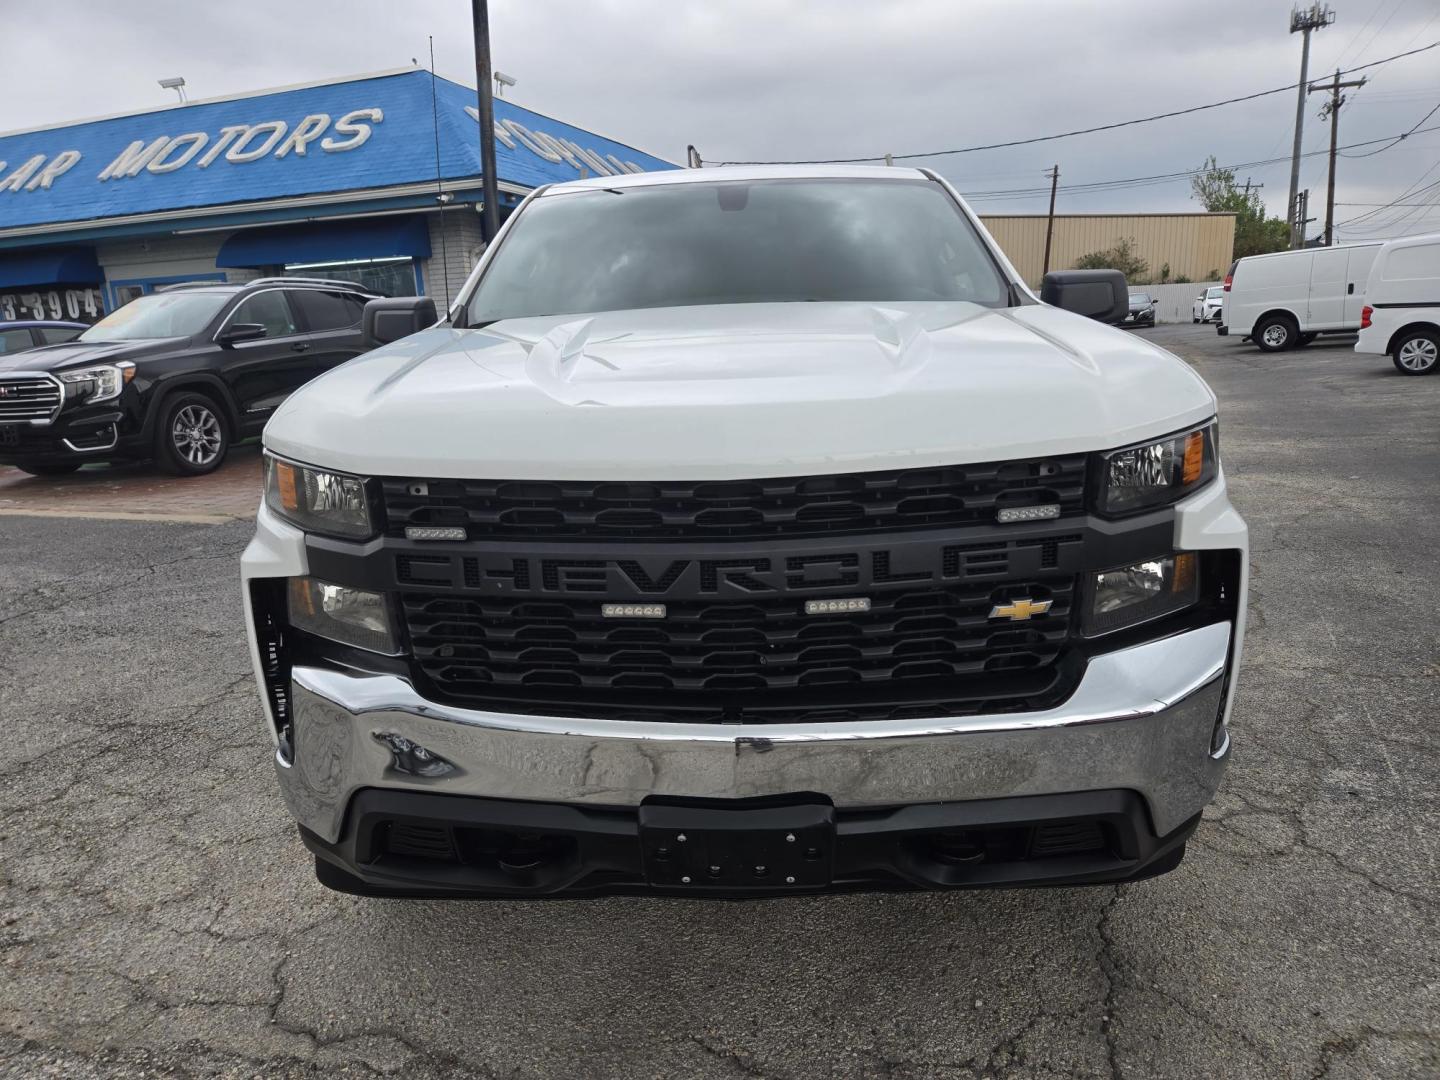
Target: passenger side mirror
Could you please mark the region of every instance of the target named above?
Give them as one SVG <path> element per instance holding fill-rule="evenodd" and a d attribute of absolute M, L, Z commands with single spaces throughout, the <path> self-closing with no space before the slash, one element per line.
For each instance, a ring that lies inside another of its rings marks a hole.
<path fill-rule="evenodd" d="M 1129 294 L 1124 274 L 1117 270 L 1069 270 L 1049 272 L 1042 280 L 1041 295 L 1042 302 L 1109 324 L 1116 324 L 1124 321 L 1129 315 Z"/>
<path fill-rule="evenodd" d="M 364 348 L 368 350 L 396 341 L 427 328 L 437 321 L 437 310 L 433 299 L 426 297 L 398 297 L 369 300 L 365 305 L 362 318 L 362 338 Z"/>
<path fill-rule="evenodd" d="M 261 339 L 268 335 L 267 327 L 263 324 L 257 323 L 231 323 L 220 335 L 218 339 L 219 344 L 227 347 L 239 342 Z"/>

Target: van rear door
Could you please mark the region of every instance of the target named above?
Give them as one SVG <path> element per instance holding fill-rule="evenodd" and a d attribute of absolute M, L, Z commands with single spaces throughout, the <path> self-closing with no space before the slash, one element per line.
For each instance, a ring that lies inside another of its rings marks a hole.
<path fill-rule="evenodd" d="M 1345 325 L 1346 273 L 1350 252 L 1345 248 L 1316 248 L 1311 261 L 1307 313 L 1302 331 L 1331 330 L 1340 329 Z M 1354 326 L 1358 327 L 1358 312 Z"/>
<path fill-rule="evenodd" d="M 1377 245 L 1345 249 L 1349 252 L 1346 274 L 1346 293 L 1344 303 L 1344 324 L 1347 329 L 1359 329 L 1361 321 L 1362 311 L 1366 301 L 1366 289 L 1368 277 L 1380 249 Z"/>

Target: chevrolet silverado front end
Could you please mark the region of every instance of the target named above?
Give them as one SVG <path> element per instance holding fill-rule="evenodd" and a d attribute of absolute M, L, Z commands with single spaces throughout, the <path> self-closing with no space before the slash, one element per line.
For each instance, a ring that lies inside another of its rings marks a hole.
<path fill-rule="evenodd" d="M 928 171 L 830 168 L 685 171 L 575 182 L 536 192 L 512 217 L 443 321 L 330 372 L 291 397 L 266 428 L 266 498 L 243 567 L 248 630 L 282 791 L 325 884 L 367 895 L 544 896 L 625 893 L 745 896 L 826 891 L 1109 882 L 1152 876 L 1177 866 L 1229 757 L 1228 717 L 1244 628 L 1247 530 L 1227 499 L 1212 393 L 1187 365 L 1147 342 L 1035 300 L 951 188 Z"/>

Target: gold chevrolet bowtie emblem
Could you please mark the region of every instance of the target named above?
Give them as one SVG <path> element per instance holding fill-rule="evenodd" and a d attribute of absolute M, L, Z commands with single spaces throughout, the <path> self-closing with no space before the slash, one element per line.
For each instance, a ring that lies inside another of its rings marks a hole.
<path fill-rule="evenodd" d="M 1027 598 L 1022 598 L 1005 605 L 995 605 L 990 613 L 989 618 L 1007 618 L 1013 621 L 1023 621 L 1048 612 L 1052 605 L 1053 600 L 1033 601 Z"/>

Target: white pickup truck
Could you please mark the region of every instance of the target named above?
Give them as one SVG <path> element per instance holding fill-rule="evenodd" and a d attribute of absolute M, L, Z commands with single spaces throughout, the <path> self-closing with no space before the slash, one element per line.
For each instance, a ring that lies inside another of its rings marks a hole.
<path fill-rule="evenodd" d="M 1098 273 L 1055 274 L 1041 303 L 948 183 L 924 169 L 705 169 L 580 180 L 535 190 L 510 217 L 443 319 L 426 299 L 371 301 L 365 323 L 373 349 L 294 393 L 264 429 L 266 494 L 242 568 L 248 632 L 282 792 L 324 884 L 360 895 L 510 897 L 629 893 L 733 897 L 833 891 L 1120 882 L 1175 868 L 1224 770 L 1245 614 L 1247 527 L 1229 503 L 1218 454 L 1215 396 L 1191 368 L 1157 346 L 1074 312 L 1123 319 L 1126 290 Z"/>

